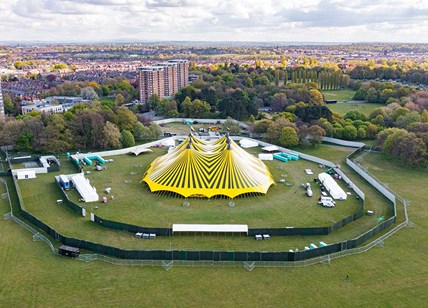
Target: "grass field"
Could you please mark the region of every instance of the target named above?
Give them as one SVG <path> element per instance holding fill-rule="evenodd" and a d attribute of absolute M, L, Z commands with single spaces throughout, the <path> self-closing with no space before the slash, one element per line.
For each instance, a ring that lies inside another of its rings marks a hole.
<path fill-rule="evenodd" d="M 355 91 L 351 89 L 345 89 L 343 90 L 330 90 L 322 91 L 322 93 L 324 96 L 326 100 L 330 100 L 345 101 L 352 100 L 353 97 L 355 93 Z"/>
<path fill-rule="evenodd" d="M 335 104 L 327 104 L 326 106 L 333 112 L 340 113 L 338 114 L 344 115 L 349 111 L 357 110 L 361 112 L 367 116 L 369 116 L 372 111 L 378 108 L 382 107 L 382 105 L 378 104 L 365 103 L 356 101 L 352 101 L 354 102 L 339 103 Z"/>
<path fill-rule="evenodd" d="M 84 263 L 53 255 L 44 243 L 32 241 L 30 233 L 11 221 L 0 220 L 0 269 L 0 307 L 50 307 L 59 305 L 67 307 L 99 306 L 152 306 L 197 307 L 201 306 L 272 307 L 292 306 L 307 307 L 319 306 L 424 307 L 428 299 L 428 275 L 427 240 L 428 226 L 425 189 L 428 171 L 408 169 L 378 154 L 372 153 L 365 157 L 363 162 L 378 178 L 387 182 L 390 187 L 413 202 L 409 208 L 409 214 L 416 227 L 405 228 L 385 241 L 385 248 L 374 248 L 366 253 L 336 260 L 329 266 L 322 264 L 305 268 L 269 269 L 256 268 L 251 272 L 238 268 L 174 268 L 167 272 L 160 268 L 123 267 L 100 262 Z M 0 215 L 9 211 L 4 200 L 0 200 Z M 328 147 L 320 147 L 321 156 L 335 151 Z"/>
<path fill-rule="evenodd" d="M 161 226 L 168 227 L 173 223 L 181 222 L 196 223 L 248 223 L 250 227 L 260 227 L 311 226 L 330 225 L 358 210 L 358 201 L 351 197 L 347 203 L 339 202 L 336 208 L 332 209 L 323 208 L 304 195 L 304 190 L 299 187 L 299 183 L 312 180 L 304 174 L 303 169 L 310 167 L 316 172 L 320 167 L 307 161 L 285 163 L 272 161 L 271 171 L 276 179 L 284 173 L 288 174 L 287 180 L 298 182 L 290 188 L 280 184 L 276 186 L 265 196 L 254 198 L 237 198 L 235 208 L 228 208 L 228 200 L 220 199 L 210 200 L 192 199 L 189 209 L 182 206 L 183 199 L 163 198 L 154 195 L 143 189 L 139 182 L 146 164 L 164 150 L 158 149 L 152 154 L 137 157 L 131 156 L 115 157 L 115 161 L 107 165 L 108 169 L 101 172 L 93 172 L 89 177 L 100 193 L 106 186 L 113 187 L 112 192 L 115 196 L 115 200 L 105 205 L 98 204 L 99 208 L 94 212 L 103 218 L 146 226 Z M 375 210 L 376 215 L 371 217 L 365 216 L 357 221 L 346 226 L 328 236 L 306 237 L 276 237 L 267 242 L 259 242 L 247 237 L 186 236 L 160 237 L 154 241 L 142 241 L 134 238 L 132 234 L 103 228 L 82 217 L 78 216 L 66 207 L 56 205 L 55 200 L 61 197 L 57 186 L 53 182 L 53 174 L 40 175 L 36 181 L 19 181 L 27 210 L 63 234 L 119 247 L 139 249 L 165 249 L 171 246 L 175 249 L 184 249 L 271 250 L 275 251 L 302 248 L 312 242 L 332 242 L 355 237 L 374 226 L 378 217 L 391 215 L 391 204 L 364 182 L 367 191 L 366 208 Z M 347 148 L 322 145 L 316 148 L 307 148 L 306 151 L 340 163 L 351 150 Z M 62 172 L 75 172 L 71 164 L 62 163 Z M 136 158 L 143 167 L 135 169 Z M 122 180 L 132 178 L 132 183 L 126 184 Z M 285 170 L 273 168 L 277 166 L 285 166 Z M 136 170 L 137 174 L 132 177 L 130 173 Z M 113 176 L 106 176 L 107 172 L 112 172 Z M 37 188 L 43 186 L 43 191 Z M 88 208 L 93 211 L 93 205 Z M 120 200 L 127 200 L 122 204 Z"/>

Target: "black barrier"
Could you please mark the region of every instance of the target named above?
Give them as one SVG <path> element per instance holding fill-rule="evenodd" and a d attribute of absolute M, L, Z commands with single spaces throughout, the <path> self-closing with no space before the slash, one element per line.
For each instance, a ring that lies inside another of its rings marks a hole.
<path fill-rule="evenodd" d="M 60 166 L 59 166 L 55 164 L 56 165 L 52 165 L 49 167 L 47 169 L 48 172 L 58 172 L 60 170 Z"/>
<path fill-rule="evenodd" d="M 70 200 L 58 181 L 55 180 L 56 183 L 61 193 L 63 199 L 63 203 L 67 206 L 73 211 L 81 215 L 82 215 L 83 211 L 82 207 L 81 207 Z"/>
<path fill-rule="evenodd" d="M 77 169 L 79 173 L 82 172 L 83 169 L 82 168 L 80 165 L 79 161 L 72 158 L 70 158 L 73 164 Z"/>
<path fill-rule="evenodd" d="M 248 229 L 248 234 L 249 236 L 253 236 L 257 234 L 268 234 L 272 236 L 282 236 L 305 235 L 325 235 L 329 234 L 329 227 L 324 227 L 302 228 L 297 228 L 289 227 L 287 228 L 256 228 Z"/>
<path fill-rule="evenodd" d="M 155 233 L 156 235 L 163 236 L 168 236 L 172 235 L 172 229 L 168 228 L 164 228 L 146 227 L 132 225 L 104 219 L 95 215 L 94 216 L 94 222 L 103 226 L 107 228 L 111 228 L 113 229 L 127 231 L 133 233 L 141 232 L 142 233 Z"/>
<path fill-rule="evenodd" d="M 39 163 L 40 156 L 36 155 L 28 155 L 28 156 L 13 158 L 9 158 L 10 163 L 15 164 L 19 164 L 21 163 L 33 161 L 38 163 L 39 167 L 40 166 L 42 165 Z"/>

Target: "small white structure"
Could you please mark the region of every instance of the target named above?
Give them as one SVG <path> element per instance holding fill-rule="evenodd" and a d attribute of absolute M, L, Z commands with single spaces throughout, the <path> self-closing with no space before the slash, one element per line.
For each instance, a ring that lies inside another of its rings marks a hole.
<path fill-rule="evenodd" d="M 161 140 L 161 145 L 167 147 L 172 147 L 174 146 L 175 148 L 175 140 L 173 139 L 164 139 L 166 140 Z"/>
<path fill-rule="evenodd" d="M 279 148 L 277 146 L 273 145 L 265 147 L 264 147 L 261 149 L 265 152 L 269 152 L 271 153 L 275 152 L 279 152 Z"/>
<path fill-rule="evenodd" d="M 326 189 L 332 197 L 334 199 L 345 200 L 347 199 L 347 195 L 345 192 L 338 184 L 329 174 L 325 173 L 320 173 L 318 176 L 320 183 L 324 185 Z"/>
<path fill-rule="evenodd" d="M 261 160 L 273 160 L 273 154 L 260 153 L 259 155 L 258 153 L 258 158 Z"/>
<path fill-rule="evenodd" d="M 131 153 L 137 156 L 142 153 L 152 152 L 152 150 L 151 149 L 143 148 L 137 148 L 132 150 L 128 153 Z"/>
<path fill-rule="evenodd" d="M 319 204 L 323 205 L 322 206 L 330 208 L 335 206 L 335 202 L 332 197 L 321 196 Z"/>
<path fill-rule="evenodd" d="M 35 170 L 21 170 L 16 172 L 16 176 L 18 180 L 23 179 L 31 179 L 36 178 L 36 174 Z"/>
<path fill-rule="evenodd" d="M 243 148 L 248 148 L 257 147 L 258 145 L 258 143 L 252 140 L 246 139 L 244 138 L 239 141 L 240 146 Z"/>
<path fill-rule="evenodd" d="M 215 233 L 219 232 L 224 233 L 244 233 L 248 234 L 248 225 L 230 224 L 173 224 L 172 229 L 172 233 L 181 232 L 206 232 L 211 233 L 211 232 Z"/>
<path fill-rule="evenodd" d="M 99 201 L 99 197 L 97 193 L 95 188 L 90 185 L 89 180 L 85 178 L 83 174 L 79 174 L 72 177 L 71 180 L 75 186 L 85 203 L 86 202 L 95 202 Z"/>

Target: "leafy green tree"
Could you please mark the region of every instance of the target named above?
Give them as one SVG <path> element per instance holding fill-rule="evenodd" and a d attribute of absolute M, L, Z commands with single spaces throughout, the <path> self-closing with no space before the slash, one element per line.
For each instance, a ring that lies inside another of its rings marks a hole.
<path fill-rule="evenodd" d="M 136 116 L 132 111 L 125 107 L 119 107 L 116 112 L 119 130 L 124 131 L 122 130 L 127 130 L 132 131 L 134 125 L 138 120 Z"/>
<path fill-rule="evenodd" d="M 116 105 L 119 106 L 123 105 L 125 103 L 125 99 L 123 95 L 120 93 L 116 95 L 115 102 Z"/>
<path fill-rule="evenodd" d="M 123 130 L 121 133 L 121 140 L 123 147 L 128 148 L 126 147 L 131 147 L 135 145 L 135 141 L 134 137 L 130 131 L 128 130 Z"/>
<path fill-rule="evenodd" d="M 114 148 L 113 149 L 119 148 L 122 146 L 121 139 L 121 134 L 118 128 L 115 124 L 108 121 L 104 124 L 103 131 L 103 147 L 106 149 Z"/>
<path fill-rule="evenodd" d="M 284 127 L 281 132 L 278 140 L 279 144 L 286 147 L 291 147 L 295 146 L 299 144 L 299 138 L 298 138 L 296 129 L 295 129 L 291 127 Z"/>
<path fill-rule="evenodd" d="M 347 139 L 348 140 L 354 140 L 357 138 L 358 134 L 358 132 L 354 125 L 345 125 L 343 129 L 343 138 Z"/>
<path fill-rule="evenodd" d="M 279 72 L 277 69 L 275 72 L 275 80 L 274 83 L 275 81 L 275 86 L 279 86 Z"/>

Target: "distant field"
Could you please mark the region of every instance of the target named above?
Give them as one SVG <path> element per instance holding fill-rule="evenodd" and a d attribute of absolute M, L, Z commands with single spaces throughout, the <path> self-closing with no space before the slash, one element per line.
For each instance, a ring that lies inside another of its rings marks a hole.
<path fill-rule="evenodd" d="M 371 112 L 377 108 L 379 108 L 383 106 L 379 104 L 373 104 L 360 102 L 356 101 L 355 101 L 350 102 L 333 104 L 327 104 L 326 106 L 333 112 L 339 113 L 339 114 L 343 115 L 347 113 L 348 111 L 357 110 L 361 112 L 367 116 L 369 116 Z"/>
<path fill-rule="evenodd" d="M 322 93 L 324 96 L 326 100 L 330 100 L 345 101 L 352 100 L 353 97 L 355 93 L 355 91 L 350 89 L 345 89 L 343 90 L 334 90 L 322 91 Z"/>

